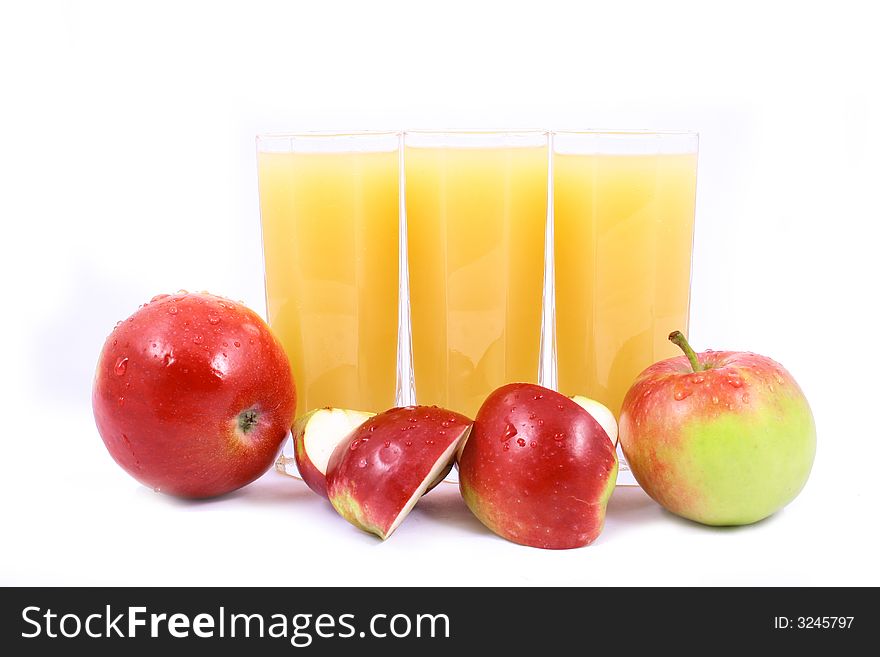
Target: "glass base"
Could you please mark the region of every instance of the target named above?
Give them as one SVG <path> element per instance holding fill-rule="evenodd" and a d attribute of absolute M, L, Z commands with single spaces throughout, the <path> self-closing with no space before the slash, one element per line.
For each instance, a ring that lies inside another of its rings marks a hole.
<path fill-rule="evenodd" d="M 294 451 L 294 445 L 292 437 L 288 436 L 285 440 L 281 452 L 275 462 L 275 469 L 282 474 L 296 478 L 301 479 L 295 460 Z"/>

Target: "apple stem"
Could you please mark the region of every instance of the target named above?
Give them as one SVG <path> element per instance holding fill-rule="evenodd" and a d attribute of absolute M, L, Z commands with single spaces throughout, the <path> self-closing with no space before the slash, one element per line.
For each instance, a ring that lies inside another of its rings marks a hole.
<path fill-rule="evenodd" d="M 689 360 L 694 372 L 698 372 L 705 369 L 700 363 L 696 354 L 681 331 L 676 330 L 669 334 L 668 339 L 676 345 L 682 350 Z"/>

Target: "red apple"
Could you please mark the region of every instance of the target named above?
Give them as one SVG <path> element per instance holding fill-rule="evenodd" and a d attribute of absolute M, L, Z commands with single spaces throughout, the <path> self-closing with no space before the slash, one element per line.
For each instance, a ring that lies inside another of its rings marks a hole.
<path fill-rule="evenodd" d="M 457 413 L 435 407 L 411 406 L 391 409 L 367 420 L 342 443 L 337 446 L 329 460 L 326 477 L 329 499 L 341 516 L 359 528 L 376 534 L 383 540 L 390 536 L 429 487 L 439 481 L 451 465 L 456 448 L 471 428 L 471 420 Z"/>
<path fill-rule="evenodd" d="M 533 384 L 513 383 L 497 389 L 484 402 L 478 413 L 471 433 L 462 449 L 458 465 L 460 489 L 466 503 L 476 517 L 492 531 L 513 542 L 541 548 L 560 549 L 579 547 L 593 542 L 602 530 L 607 502 L 616 483 L 617 459 L 614 444 L 600 424 L 587 410 L 571 399 L 551 390 Z"/>
<path fill-rule="evenodd" d="M 375 413 L 327 407 L 313 410 L 297 419 L 292 428 L 295 461 L 300 475 L 305 483 L 316 493 L 327 498 L 326 473 L 328 462 L 333 451 L 339 443 L 346 440 L 350 434 Z"/>
<path fill-rule="evenodd" d="M 113 459 L 138 481 L 161 492 L 188 498 L 205 498 L 224 494 L 252 482 L 271 466 L 287 434 L 295 409 L 296 395 L 290 365 L 281 346 L 261 317 L 241 304 L 206 293 L 158 295 L 114 329 L 102 348 L 93 387 L 93 410 L 98 430 Z"/>
<path fill-rule="evenodd" d="M 686 518 L 709 525 L 740 525 L 762 520 L 793 500 L 807 481 L 814 458 L 816 440 L 815 427 L 810 407 L 795 380 L 777 361 L 752 353 L 723 351 L 695 354 L 680 331 L 669 336 L 687 355 L 658 362 L 641 373 L 625 397 L 620 416 L 620 442 L 635 479 L 650 496 L 668 510 Z"/>

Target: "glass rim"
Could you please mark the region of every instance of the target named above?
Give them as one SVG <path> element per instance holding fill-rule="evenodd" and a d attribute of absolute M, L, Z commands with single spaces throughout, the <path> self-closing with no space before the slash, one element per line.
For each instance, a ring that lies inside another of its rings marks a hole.
<path fill-rule="evenodd" d="M 469 149 L 492 148 L 547 148 L 550 143 L 550 130 L 528 129 L 526 130 L 406 130 L 403 134 L 403 144 L 405 148 L 424 149 L 437 149 L 460 148 Z"/>
<path fill-rule="evenodd" d="M 408 134 L 433 136 L 460 135 L 476 136 L 485 135 L 489 136 L 510 135 L 522 135 L 526 136 L 545 135 L 552 133 L 546 129 L 472 129 L 407 129 L 402 131 L 405 137 Z"/>
<path fill-rule="evenodd" d="M 632 136 L 659 136 L 682 137 L 699 137 L 699 132 L 692 130 L 664 130 L 642 129 L 566 129 L 564 130 L 555 130 L 551 131 L 553 135 L 582 135 L 619 136 L 623 137 Z"/>
<path fill-rule="evenodd" d="M 275 139 L 304 138 L 341 138 L 364 137 L 399 136 L 404 132 L 400 130 L 350 130 L 346 131 L 336 130 L 320 130 L 318 131 L 292 131 L 259 133 L 255 136 L 257 141 Z"/>

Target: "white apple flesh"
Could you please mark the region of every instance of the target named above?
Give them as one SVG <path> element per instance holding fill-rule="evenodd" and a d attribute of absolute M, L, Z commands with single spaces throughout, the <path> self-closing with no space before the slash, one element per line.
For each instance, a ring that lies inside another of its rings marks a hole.
<path fill-rule="evenodd" d="M 353 410 L 326 407 L 317 409 L 303 415 L 296 420 L 292 429 L 296 465 L 303 480 L 313 491 L 326 498 L 328 497 L 326 483 L 326 472 L 329 459 L 337 445 L 368 419 L 376 414 Z"/>

